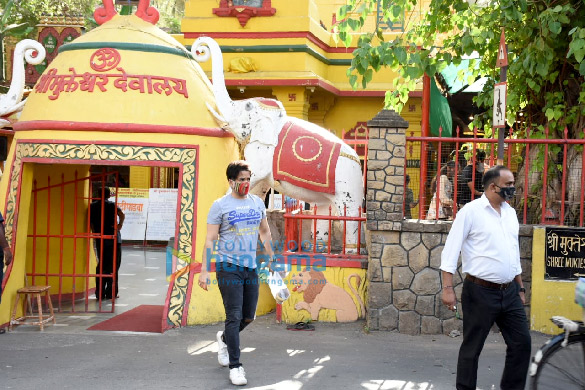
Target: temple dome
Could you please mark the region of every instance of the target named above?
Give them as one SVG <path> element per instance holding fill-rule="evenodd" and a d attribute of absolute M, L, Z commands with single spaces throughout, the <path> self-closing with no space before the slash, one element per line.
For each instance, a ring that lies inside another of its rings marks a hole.
<path fill-rule="evenodd" d="M 162 131 L 159 126 L 168 126 L 170 130 L 190 128 L 219 129 L 205 104 L 215 102 L 209 80 L 187 50 L 171 36 L 152 24 L 134 15 L 126 16 L 116 15 L 112 19 L 68 44 L 61 47 L 58 55 L 48 66 L 30 95 L 15 130 L 52 129 L 101 129 L 123 131 L 126 127 L 133 126 L 135 132 L 141 125 L 150 126 Z"/>

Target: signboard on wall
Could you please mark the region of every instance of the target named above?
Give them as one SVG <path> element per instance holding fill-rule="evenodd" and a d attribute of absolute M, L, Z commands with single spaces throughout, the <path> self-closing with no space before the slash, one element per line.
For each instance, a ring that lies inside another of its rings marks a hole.
<path fill-rule="evenodd" d="M 177 211 L 177 203 L 178 189 L 156 188 L 149 189 L 149 198 L 146 235 L 146 240 L 166 241 L 175 236 L 175 231 Z"/>
<path fill-rule="evenodd" d="M 546 232 L 545 255 L 545 280 L 576 280 L 580 277 L 585 277 L 585 229 L 565 228 L 547 227 Z"/>
<path fill-rule="evenodd" d="M 507 82 L 503 82 L 494 85 L 493 113 L 493 128 L 506 128 L 506 120 L 507 98 Z"/>
<path fill-rule="evenodd" d="M 118 207 L 125 213 L 125 220 L 121 232 L 122 240 L 144 240 L 147 226 L 147 219 L 149 199 L 149 189 L 133 188 L 118 188 Z"/>

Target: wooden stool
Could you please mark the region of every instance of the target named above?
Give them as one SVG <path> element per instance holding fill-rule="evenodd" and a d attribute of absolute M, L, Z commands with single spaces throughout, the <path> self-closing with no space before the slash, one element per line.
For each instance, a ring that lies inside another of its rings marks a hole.
<path fill-rule="evenodd" d="M 13 325 L 18 325 L 22 324 L 31 325 L 39 325 L 42 332 L 44 329 L 44 324 L 52 320 L 54 325 L 56 322 L 49 293 L 50 286 L 29 286 L 17 290 L 17 295 L 12 314 L 11 320 L 9 326 L 9 331 L 11 331 Z M 32 295 L 33 300 L 36 295 L 38 307 L 38 315 L 26 316 L 27 304 L 27 296 L 28 294 Z M 15 319 L 21 294 L 24 295 L 24 317 L 16 318 Z M 44 291 L 47 303 L 50 311 L 50 315 L 43 317 L 41 295 Z M 36 319 L 39 321 L 33 321 L 27 322 L 27 319 Z"/>

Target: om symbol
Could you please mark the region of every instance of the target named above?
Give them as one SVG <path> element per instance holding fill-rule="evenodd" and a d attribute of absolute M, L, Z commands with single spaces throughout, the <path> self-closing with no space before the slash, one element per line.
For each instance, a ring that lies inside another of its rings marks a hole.
<path fill-rule="evenodd" d="M 120 53 L 116 49 L 108 48 L 101 48 L 94 52 L 90 59 L 90 65 L 93 70 L 101 72 L 104 72 L 112 69 L 118 65 L 121 59 Z"/>

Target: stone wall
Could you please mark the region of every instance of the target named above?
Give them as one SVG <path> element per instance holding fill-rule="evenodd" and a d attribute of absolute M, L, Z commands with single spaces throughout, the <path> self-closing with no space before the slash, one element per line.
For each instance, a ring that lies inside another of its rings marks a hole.
<path fill-rule="evenodd" d="M 367 187 L 366 192 L 368 267 L 369 290 L 368 297 L 368 328 L 375 330 L 397 330 L 401 333 L 414 334 L 447 334 L 454 330 L 461 331 L 462 323 L 453 312 L 446 309 L 441 300 L 440 256 L 452 222 L 433 221 L 403 220 L 403 208 L 404 166 L 407 123 L 393 111 L 383 110 L 368 124 L 370 128 L 369 135 Z M 520 233 L 520 247 L 523 277 L 527 291 L 527 303 L 530 299 L 530 285 L 532 249 L 532 226 L 522 226 Z M 454 278 L 455 292 L 460 302 L 463 276 L 460 267 Z"/>

